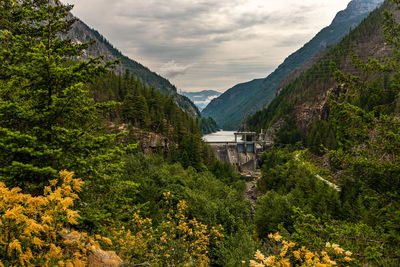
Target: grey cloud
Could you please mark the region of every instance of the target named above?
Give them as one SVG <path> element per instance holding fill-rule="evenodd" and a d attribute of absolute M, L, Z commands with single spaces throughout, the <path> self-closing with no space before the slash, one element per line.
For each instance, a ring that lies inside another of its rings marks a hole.
<path fill-rule="evenodd" d="M 293 47 L 299 44 L 299 40 L 304 40 L 304 44 L 309 39 L 307 34 L 297 33 L 286 36 L 284 36 L 280 38 L 279 39 L 275 44 L 275 46 L 282 47 Z"/>
<path fill-rule="evenodd" d="M 179 64 L 174 61 L 170 61 L 161 66 L 160 70 L 160 74 L 161 74 L 168 78 L 174 78 L 180 75 L 181 75 L 185 74 L 190 67 L 192 65 L 189 65 Z"/>
<path fill-rule="evenodd" d="M 85 21 L 89 20 L 92 27 L 96 28 L 119 49 L 124 53 L 134 59 L 143 59 L 151 69 L 173 80 L 174 83 L 186 90 L 196 89 L 213 89 L 220 90 L 236 83 L 259 77 L 264 77 L 279 64 L 279 60 L 284 58 L 291 53 L 293 48 L 302 45 L 303 40 L 311 38 L 313 33 L 307 30 L 313 22 L 312 18 L 319 1 L 332 2 L 327 0 L 304 1 L 281 0 L 292 4 L 283 8 L 274 10 L 267 7 L 273 0 L 266 0 L 261 4 L 255 0 L 168 0 L 142 0 L 68 0 L 77 3 L 78 7 L 85 11 L 86 16 L 81 18 Z M 274 51 L 273 47 L 280 47 L 279 52 Z M 245 8 L 252 4 L 252 8 Z M 281 55 L 276 53 L 287 53 Z"/>

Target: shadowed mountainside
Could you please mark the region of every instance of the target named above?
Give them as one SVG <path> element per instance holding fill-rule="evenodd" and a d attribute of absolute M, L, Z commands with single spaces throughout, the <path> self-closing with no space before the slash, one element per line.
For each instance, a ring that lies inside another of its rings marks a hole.
<path fill-rule="evenodd" d="M 300 66 L 308 62 L 315 54 L 329 46 L 338 42 L 361 22 L 374 9 L 384 1 L 380 0 L 354 0 L 349 3 L 347 8 L 337 14 L 331 25 L 322 30 L 311 40 L 300 49 L 291 55 L 272 73 L 267 78 L 255 80 L 237 85 L 227 91 L 218 98 L 213 100 L 201 113 L 205 116 L 212 116 L 223 129 L 237 129 L 244 118 L 267 106 L 274 98 L 279 85 L 284 78 L 294 70 Z"/>

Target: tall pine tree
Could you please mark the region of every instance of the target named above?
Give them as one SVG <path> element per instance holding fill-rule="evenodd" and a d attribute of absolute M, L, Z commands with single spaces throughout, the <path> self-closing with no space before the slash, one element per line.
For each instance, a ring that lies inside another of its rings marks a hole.
<path fill-rule="evenodd" d="M 106 147 L 104 143 L 111 142 L 110 138 L 99 137 L 100 128 L 99 117 L 101 110 L 95 105 L 84 85 L 106 69 L 100 58 L 81 61 L 76 60 L 90 44 L 78 44 L 67 38 L 59 38 L 68 32 L 75 21 L 69 14 L 72 6 L 62 4 L 58 1 L 42 0 L 23 0 L 21 1 L 0 1 L 1 26 L 0 41 L 0 178 L 10 186 L 18 186 L 31 191 L 42 187 L 43 183 L 56 176 L 58 171 L 65 168 L 76 171 L 85 176 L 87 162 L 102 149 Z"/>

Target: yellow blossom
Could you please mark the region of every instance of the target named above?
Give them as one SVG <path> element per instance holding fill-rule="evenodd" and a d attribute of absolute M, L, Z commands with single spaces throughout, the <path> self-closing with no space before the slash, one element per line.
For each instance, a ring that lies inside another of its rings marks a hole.
<path fill-rule="evenodd" d="M 314 255 L 312 252 L 308 251 L 307 251 L 305 255 L 305 258 L 307 259 L 311 259 L 315 256 Z"/>
<path fill-rule="evenodd" d="M 347 255 L 344 259 L 348 262 L 350 262 L 352 259 L 349 257 Z"/>
<path fill-rule="evenodd" d="M 264 256 L 259 250 L 257 250 L 255 256 L 256 259 L 262 261 L 263 261 L 265 257 Z"/>
<path fill-rule="evenodd" d="M 282 236 L 278 234 L 280 233 L 278 232 L 274 234 L 273 239 L 278 242 L 282 239 Z"/>
<path fill-rule="evenodd" d="M 47 224 L 51 224 L 53 222 L 53 218 L 49 215 L 45 215 L 41 217 L 43 223 Z"/>
<path fill-rule="evenodd" d="M 253 260 L 250 260 L 250 266 L 253 267 L 264 267 L 264 265 Z"/>
<path fill-rule="evenodd" d="M 264 260 L 264 264 L 266 264 L 266 266 L 271 266 L 275 263 L 275 259 L 276 257 L 274 256 L 270 256 L 268 257 Z"/>
<path fill-rule="evenodd" d="M 342 254 L 344 250 L 345 249 L 339 248 L 341 247 L 337 247 L 334 249 L 337 254 Z"/>
<path fill-rule="evenodd" d="M 331 246 L 330 242 L 326 242 L 326 245 L 324 245 L 328 248 L 332 247 Z"/>
<path fill-rule="evenodd" d="M 289 267 L 290 266 L 290 262 L 288 258 L 284 258 L 280 260 L 280 262 L 281 266 L 285 267 Z"/>
<path fill-rule="evenodd" d="M 51 180 L 49 181 L 51 186 L 55 186 L 58 182 L 58 179 L 53 179 L 55 180 Z"/>
<path fill-rule="evenodd" d="M 62 253 L 61 248 L 53 244 L 50 245 L 50 250 L 47 255 L 46 255 L 48 259 L 54 258 L 59 259 L 62 255 Z"/>
<path fill-rule="evenodd" d="M 9 255 L 11 255 L 11 252 L 14 250 L 18 252 L 18 253 L 22 253 L 21 244 L 18 239 L 14 239 L 14 241 L 9 244 Z"/>
<path fill-rule="evenodd" d="M 332 249 L 333 247 L 335 249 L 341 247 L 337 244 L 333 243 L 332 245 Z"/>
<path fill-rule="evenodd" d="M 74 200 L 78 197 L 70 186 L 76 182 L 73 178 L 73 173 L 64 171 L 60 173 L 60 179 L 51 180 L 49 185 L 44 191 L 44 195 L 36 197 L 26 194 L 22 194 L 20 188 L 14 188 L 10 190 L 0 183 L 0 208 L 3 208 L 3 214 L 0 218 L 0 243 L 7 244 L 6 250 L 10 257 L 7 261 L 7 266 L 33 266 L 33 259 L 38 262 L 52 262 L 52 265 L 68 266 L 85 266 L 87 252 L 85 248 L 86 244 L 80 241 L 80 238 L 74 239 L 74 242 L 63 242 L 62 238 L 68 231 L 60 231 L 71 226 L 65 220 L 66 216 L 71 224 L 78 217 L 77 212 L 70 209 L 74 204 Z M 7 219 L 17 226 L 10 228 L 9 223 L 5 224 L 1 219 Z M 0 267 L 3 267 L 3 262 L 0 261 Z M 63 257 L 65 261 L 57 261 Z M 62 182 L 61 185 L 57 186 L 58 182 Z M 83 184 L 79 180 L 78 185 Z M 67 192 L 69 195 L 62 193 Z"/>
<path fill-rule="evenodd" d="M 352 252 L 348 251 L 347 252 L 346 250 L 345 255 L 349 257 L 352 255 Z"/>
<path fill-rule="evenodd" d="M 294 253 L 293 254 L 296 259 L 300 260 L 301 258 L 301 253 L 297 250 L 292 252 Z"/>
<path fill-rule="evenodd" d="M 323 261 L 326 263 L 330 263 L 331 261 L 330 257 L 327 255 L 325 256 L 323 256 Z"/>
<path fill-rule="evenodd" d="M 42 246 L 46 243 L 40 239 L 36 237 L 34 237 L 32 241 L 32 243 L 40 249 L 42 248 Z"/>
<path fill-rule="evenodd" d="M 73 266 L 76 267 L 82 267 L 87 266 L 87 263 L 86 262 L 79 259 L 74 259 L 73 262 Z"/>
<path fill-rule="evenodd" d="M 112 245 L 112 241 L 108 238 L 106 237 L 102 237 L 102 239 L 106 244 L 111 246 Z"/>

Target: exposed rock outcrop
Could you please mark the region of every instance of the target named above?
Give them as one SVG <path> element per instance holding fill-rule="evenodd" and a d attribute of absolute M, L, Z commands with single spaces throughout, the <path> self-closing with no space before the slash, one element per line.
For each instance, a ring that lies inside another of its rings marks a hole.
<path fill-rule="evenodd" d="M 90 253 L 88 259 L 88 266 L 91 267 L 116 267 L 120 266 L 124 263 L 120 257 L 113 251 L 105 251 L 99 248 L 95 248 L 94 246 L 90 248 Z"/>
<path fill-rule="evenodd" d="M 138 140 L 139 146 L 141 150 L 145 156 L 150 156 L 157 152 L 160 152 L 160 150 L 165 154 L 166 154 L 170 151 L 170 147 L 171 143 L 168 138 L 160 134 L 155 133 L 151 132 L 146 132 L 136 128 L 133 131 Z"/>

